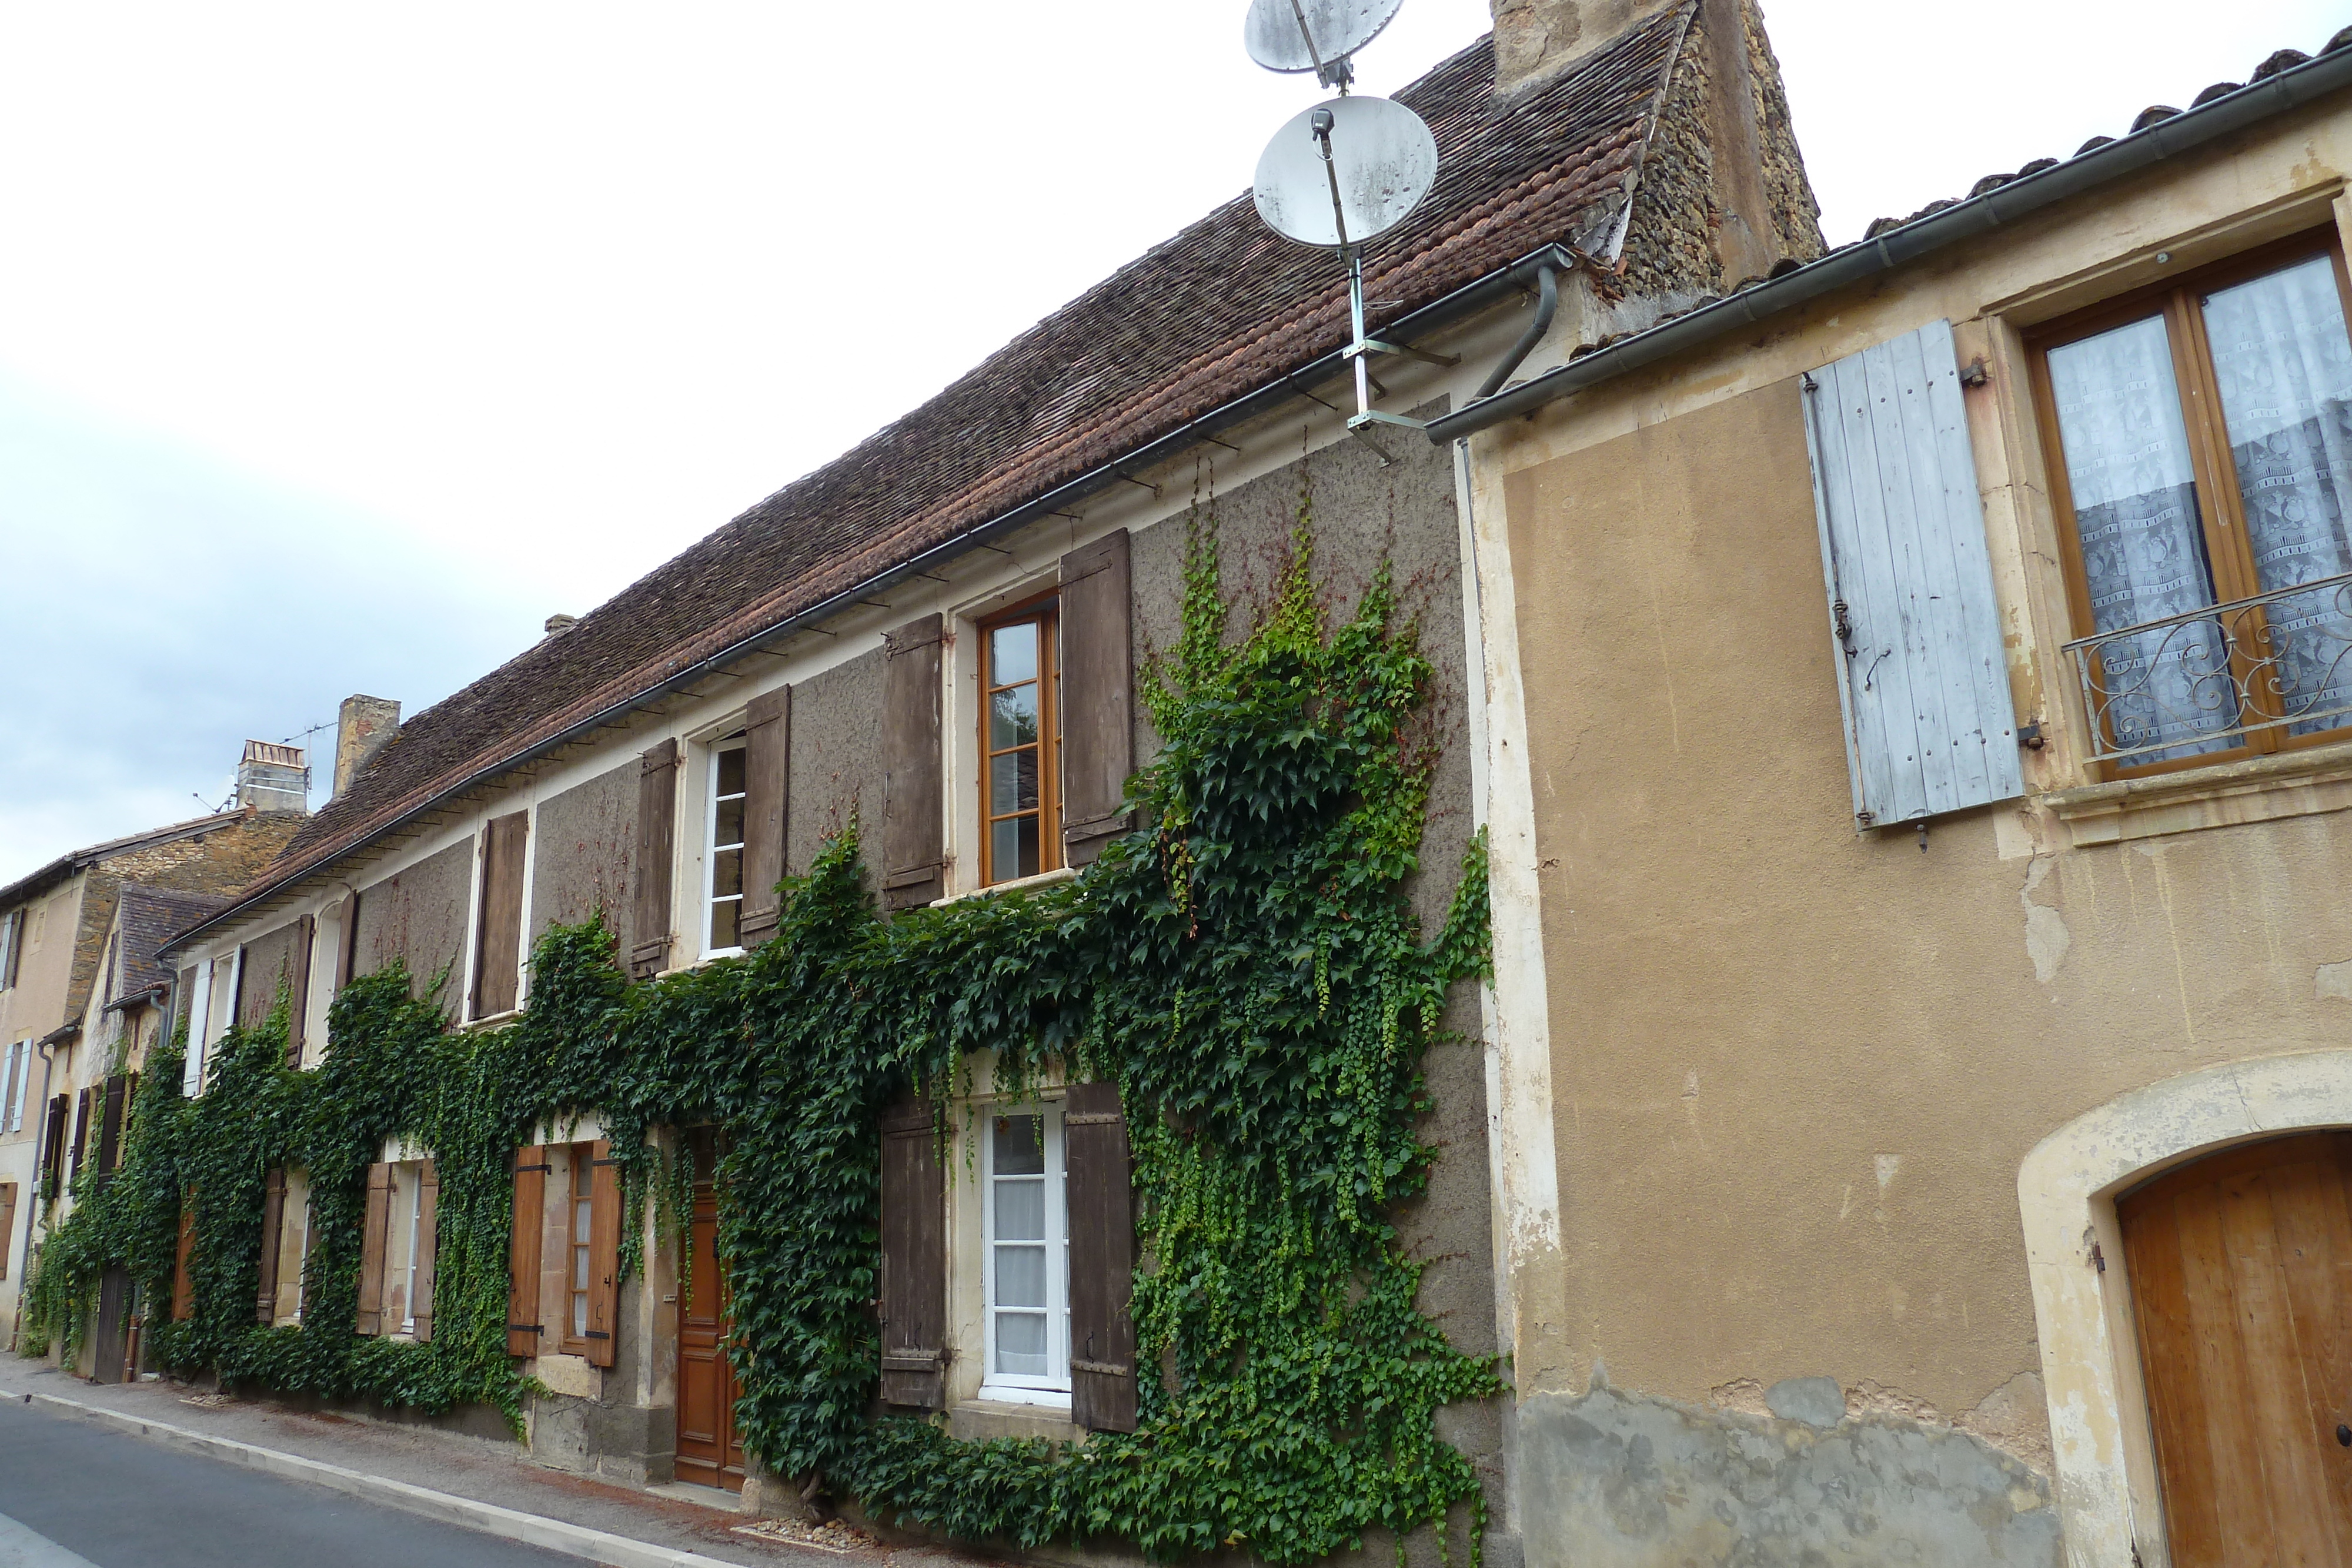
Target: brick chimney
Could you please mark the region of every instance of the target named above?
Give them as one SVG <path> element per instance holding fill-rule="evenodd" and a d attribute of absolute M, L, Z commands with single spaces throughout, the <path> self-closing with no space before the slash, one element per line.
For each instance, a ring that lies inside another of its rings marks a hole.
<path fill-rule="evenodd" d="M 339 711 L 332 797 L 341 797 L 357 773 L 398 733 L 401 706 L 397 701 L 355 694 L 343 701 Z"/>
<path fill-rule="evenodd" d="M 247 740 L 236 773 L 236 804 L 241 808 L 255 808 L 265 813 L 307 813 L 309 776 L 305 749 L 289 745 Z"/>
<path fill-rule="evenodd" d="M 1595 49 L 1617 38 L 1638 23 L 1664 9 L 1674 0 L 1490 0 L 1496 65 L 1496 90 L 1509 95 L 1554 78 Z"/>

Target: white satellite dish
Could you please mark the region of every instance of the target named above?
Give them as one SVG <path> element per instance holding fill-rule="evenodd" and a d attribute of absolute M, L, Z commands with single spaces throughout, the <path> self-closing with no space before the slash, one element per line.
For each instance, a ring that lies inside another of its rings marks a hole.
<path fill-rule="evenodd" d="M 1418 115 L 1402 104 L 1380 97 L 1352 96 L 1330 99 L 1291 119 L 1272 139 L 1256 165 L 1254 199 L 1262 219 L 1278 233 L 1303 244 L 1349 250 L 1402 223 L 1429 191 L 1437 172 L 1438 154 L 1433 134 Z"/>
<path fill-rule="evenodd" d="M 1326 86 L 1339 86 L 1351 78 L 1346 64 L 1348 57 L 1376 37 L 1397 14 L 1403 0 L 1253 0 L 1244 26 L 1244 45 L 1252 58 L 1266 69 L 1282 73 L 1316 72 Z"/>

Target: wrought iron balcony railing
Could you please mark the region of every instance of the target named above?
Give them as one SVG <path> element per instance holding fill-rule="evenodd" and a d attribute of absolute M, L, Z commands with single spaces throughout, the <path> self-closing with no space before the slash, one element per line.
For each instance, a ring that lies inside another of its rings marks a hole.
<path fill-rule="evenodd" d="M 2084 637 L 2063 644 L 2073 658 L 2092 724 L 2096 759 L 2131 763 L 2227 749 L 2261 732 L 2312 733 L 2352 723 L 2352 572 Z"/>

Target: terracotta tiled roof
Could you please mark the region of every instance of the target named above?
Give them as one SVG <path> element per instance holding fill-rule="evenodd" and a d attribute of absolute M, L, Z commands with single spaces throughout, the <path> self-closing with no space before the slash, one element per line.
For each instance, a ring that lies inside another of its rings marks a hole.
<path fill-rule="evenodd" d="M 672 673 L 729 648 L 1310 363 L 1347 340 L 1345 290 L 1330 256 L 1274 236 L 1242 194 L 1058 309 L 917 410 L 722 527 L 578 622 L 411 720 L 358 778 L 309 822 L 245 898 L 259 897 L 396 823 L 446 791 L 657 685 Z M 1417 213 L 1376 245 L 1368 267 L 1370 295 L 1401 316 L 1549 244 L 1585 235 L 1617 212 L 1648 141 L 1667 70 L 1692 7 L 1685 0 L 1606 47 L 1578 69 L 1504 104 L 1492 92 L 1492 47 L 1483 38 L 1397 95 L 1430 122 L 1440 149 L 1440 177 Z"/>
<path fill-rule="evenodd" d="M 225 896 L 156 888 L 131 882 L 121 888 L 121 949 L 110 1004 L 130 998 L 172 977 L 157 956 L 168 937 L 226 906 L 230 900 Z"/>

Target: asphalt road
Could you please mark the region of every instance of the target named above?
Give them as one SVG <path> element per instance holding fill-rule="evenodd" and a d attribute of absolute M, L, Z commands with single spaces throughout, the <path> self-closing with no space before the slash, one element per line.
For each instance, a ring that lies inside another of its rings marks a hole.
<path fill-rule="evenodd" d="M 0 1568 L 579 1568 L 579 1560 L 375 1505 L 324 1488 L 268 1475 L 11 1399 L 0 1405 Z"/>

